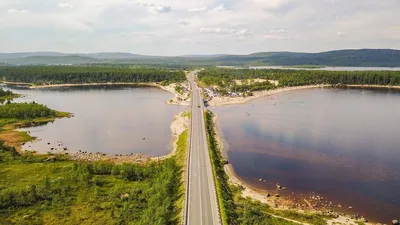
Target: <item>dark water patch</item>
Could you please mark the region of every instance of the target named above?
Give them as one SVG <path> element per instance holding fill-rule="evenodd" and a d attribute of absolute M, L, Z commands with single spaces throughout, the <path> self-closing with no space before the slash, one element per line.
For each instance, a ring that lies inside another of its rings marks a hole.
<path fill-rule="evenodd" d="M 400 216 L 399 206 L 400 200 L 400 139 L 398 135 L 400 131 L 400 91 L 384 89 L 345 89 L 314 89 L 283 93 L 252 101 L 246 104 L 213 108 L 212 111 L 219 115 L 220 129 L 229 148 L 227 154 L 237 175 L 254 187 L 267 190 L 275 188 L 275 184 L 279 183 L 289 188 L 289 193 L 293 192 L 307 196 L 312 192 L 322 195 L 344 207 L 353 206 L 348 212 L 359 213 L 368 218 L 380 222 L 388 223 L 393 219 Z M 259 182 L 260 178 L 266 182 Z"/>

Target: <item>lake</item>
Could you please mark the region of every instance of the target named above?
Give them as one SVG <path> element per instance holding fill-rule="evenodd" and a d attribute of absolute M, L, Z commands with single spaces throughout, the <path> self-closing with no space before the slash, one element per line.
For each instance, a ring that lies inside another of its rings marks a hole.
<path fill-rule="evenodd" d="M 7 87 L 13 91 L 24 95 L 24 98 L 16 99 L 16 102 L 30 102 L 34 101 L 59 111 L 64 111 L 73 113 L 75 117 L 58 119 L 53 123 L 38 127 L 23 129 L 29 131 L 31 135 L 40 138 L 32 143 L 26 143 L 22 148 L 28 150 L 36 150 L 44 153 L 49 152 L 51 148 L 63 148 L 58 146 L 60 142 L 72 152 L 77 151 L 98 152 L 114 154 L 142 153 L 151 156 L 161 156 L 166 155 L 172 150 L 170 145 L 172 136 L 170 128 L 171 123 L 175 114 L 183 110 L 183 106 L 172 106 L 164 103 L 172 98 L 174 94 L 155 87 L 104 86 L 90 86 L 88 87 L 71 87 L 36 89 L 25 89 L 13 87 Z"/>
<path fill-rule="evenodd" d="M 275 184 L 279 183 L 289 189 L 282 195 L 289 195 L 293 192 L 298 196 L 308 196 L 312 193 L 326 197 L 336 205 L 341 204 L 336 210 L 352 213 L 358 213 L 373 221 L 390 223 L 392 219 L 399 218 L 400 212 L 400 92 L 383 89 L 311 89 L 282 93 L 254 100 L 245 104 L 209 108 L 219 116 L 218 125 L 224 140 L 224 149 L 235 172 L 242 180 L 256 188 L 264 190 L 276 190 Z M 259 182 L 260 178 L 267 182 Z M 347 209 L 350 205 L 353 209 Z"/>

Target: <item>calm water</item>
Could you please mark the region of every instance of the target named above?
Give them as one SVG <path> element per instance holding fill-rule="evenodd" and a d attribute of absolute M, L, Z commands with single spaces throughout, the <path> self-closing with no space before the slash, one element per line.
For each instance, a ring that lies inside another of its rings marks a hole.
<path fill-rule="evenodd" d="M 252 101 L 246 104 L 212 108 L 211 110 L 219 116 L 219 127 L 225 141 L 229 160 L 238 176 L 256 188 L 267 189 L 274 189 L 276 182 L 288 187 L 288 192 L 305 193 L 315 192 L 346 207 L 350 206 L 355 207 L 350 212 L 360 214 L 375 221 L 389 223 L 393 218 L 400 218 L 400 93 L 386 90 L 344 89 L 309 89 L 292 92 L 283 93 Z M 259 177 L 267 182 L 258 182 Z"/>
<path fill-rule="evenodd" d="M 27 96 L 16 101 L 35 101 L 56 110 L 74 113 L 74 118 L 59 119 L 52 123 L 43 126 L 26 129 L 33 135 L 43 140 L 23 145 L 23 149 L 36 150 L 47 153 L 52 147 L 62 149 L 57 142 L 62 141 L 65 147 L 73 151 L 83 151 L 119 154 L 142 153 L 152 156 L 160 156 L 168 154 L 170 150 L 171 134 L 170 125 L 174 116 L 182 107 L 166 105 L 164 102 L 171 98 L 173 94 L 154 87 L 76 87 L 45 89 L 21 89 L 9 88 L 14 91 Z"/>

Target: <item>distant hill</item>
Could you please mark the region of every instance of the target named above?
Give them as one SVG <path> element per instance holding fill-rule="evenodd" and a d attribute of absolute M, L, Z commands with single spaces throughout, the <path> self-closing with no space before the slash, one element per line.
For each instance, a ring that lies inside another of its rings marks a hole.
<path fill-rule="evenodd" d="M 136 65 L 140 64 L 151 65 L 178 65 L 201 66 L 260 66 L 264 65 L 279 66 L 316 65 L 325 66 L 351 66 L 388 67 L 400 67 L 400 50 L 384 49 L 360 49 L 358 50 L 340 50 L 317 53 L 287 52 L 262 52 L 245 55 L 188 55 L 172 57 L 154 56 L 150 56 L 119 52 L 87 53 L 70 53 L 48 52 L 14 53 L 0 53 L 0 60 L 3 63 L 18 65 L 51 64 L 88 64 L 99 63 L 122 64 L 131 64 Z"/>
<path fill-rule="evenodd" d="M 0 53 L 0 60 L 13 59 L 30 57 L 35 56 L 47 56 L 51 57 L 64 56 L 69 55 L 67 54 L 56 52 L 22 52 L 20 53 Z"/>
<path fill-rule="evenodd" d="M 220 57 L 218 61 L 223 64 L 230 65 L 241 65 L 244 63 L 250 65 L 280 65 L 284 66 L 303 65 L 314 65 L 337 66 L 364 66 L 387 67 L 391 67 L 400 66 L 400 50 L 380 49 L 361 49 L 359 50 L 341 50 L 316 53 L 279 52 L 266 52 L 254 53 L 249 55 L 227 56 Z"/>
<path fill-rule="evenodd" d="M 7 60 L 8 65 L 9 64 L 20 65 L 54 65 L 81 64 L 85 64 L 100 63 L 101 61 L 90 57 L 86 57 L 75 55 L 70 55 L 68 56 L 27 56 L 29 57 L 11 59 Z"/>
<path fill-rule="evenodd" d="M 82 54 L 78 54 L 76 55 L 90 57 L 98 59 L 128 59 L 139 58 L 148 57 L 142 55 L 129 53 L 115 52 L 105 52 L 101 53 L 94 53 Z"/>

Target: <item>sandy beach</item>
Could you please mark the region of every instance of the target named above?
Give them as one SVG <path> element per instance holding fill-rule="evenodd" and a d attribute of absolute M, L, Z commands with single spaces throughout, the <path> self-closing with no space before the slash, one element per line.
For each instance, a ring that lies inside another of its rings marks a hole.
<path fill-rule="evenodd" d="M 17 82 L 9 82 L 3 81 L 2 83 L 6 84 L 15 85 L 20 85 L 29 87 L 31 89 L 57 88 L 60 87 L 77 87 L 94 86 L 117 85 L 136 86 L 134 85 L 141 86 L 156 87 L 172 93 L 174 94 L 174 97 L 166 102 L 166 104 L 177 105 L 190 105 L 190 96 L 189 92 L 184 92 L 186 93 L 181 94 L 175 91 L 175 86 L 178 84 L 173 83 L 167 86 L 163 86 L 157 83 L 149 83 L 119 82 L 95 83 L 67 84 L 54 84 L 36 85 L 31 83 Z M 188 87 L 187 82 L 183 82 L 182 84 L 184 87 Z"/>
<path fill-rule="evenodd" d="M 189 106 L 190 104 L 190 91 L 186 92 L 185 92 L 182 94 L 175 91 L 175 88 L 177 84 L 174 83 L 166 86 L 163 86 L 159 85 L 160 88 L 164 90 L 168 91 L 174 94 L 174 97 L 166 102 L 166 104 L 174 105 L 178 105 Z M 182 86 L 187 87 L 189 86 L 184 84 L 184 85 Z"/>
<path fill-rule="evenodd" d="M 188 109 L 184 111 L 179 113 L 174 116 L 174 120 L 171 124 L 170 128 L 172 135 L 172 139 L 171 143 L 172 149 L 170 153 L 168 155 L 160 157 L 154 157 L 151 159 L 156 160 L 163 160 L 170 157 L 174 155 L 177 147 L 177 142 L 179 138 L 179 137 L 185 130 L 189 128 L 190 118 L 185 115 L 188 113 Z"/>
<path fill-rule="evenodd" d="M 225 97 L 223 96 L 219 97 L 215 97 L 211 100 L 207 102 L 211 106 L 220 106 L 234 104 L 241 104 L 258 98 L 275 94 L 285 92 L 300 90 L 304 89 L 317 88 L 329 87 L 332 85 L 309 85 L 307 86 L 288 87 L 269 90 L 259 91 L 253 92 L 253 96 L 243 97 Z"/>
<path fill-rule="evenodd" d="M 207 102 L 211 106 L 219 106 L 235 104 L 242 104 L 255 99 L 262 97 L 273 95 L 279 93 L 287 92 L 306 89 L 317 88 L 332 87 L 332 85 L 320 84 L 322 85 L 311 85 L 291 87 L 279 88 L 278 89 L 259 91 L 253 92 L 253 96 L 243 97 L 227 97 L 223 96 L 219 97 L 215 97 L 211 100 Z M 400 89 L 400 86 L 375 85 L 345 85 L 340 87 L 359 88 L 381 88 L 396 89 Z"/>

